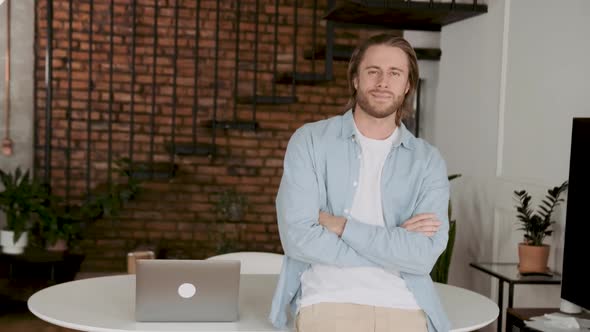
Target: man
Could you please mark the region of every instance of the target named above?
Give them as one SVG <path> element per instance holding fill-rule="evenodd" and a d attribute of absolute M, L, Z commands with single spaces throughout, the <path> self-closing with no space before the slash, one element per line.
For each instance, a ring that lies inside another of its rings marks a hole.
<path fill-rule="evenodd" d="M 437 149 L 411 134 L 400 121 L 412 114 L 412 101 L 419 77 L 416 55 L 409 43 L 401 37 L 390 35 L 378 35 L 369 39 L 357 48 L 351 58 L 348 70 L 351 108 L 344 115 L 305 125 L 294 133 L 288 145 L 284 163 L 284 171 L 276 201 L 279 231 L 285 257 L 270 315 L 271 322 L 277 327 L 284 327 L 287 321 L 287 307 L 291 307 L 297 330 L 301 332 L 314 331 L 448 331 L 450 327 L 429 274 L 438 257 L 446 247 L 448 236 L 448 212 L 449 186 L 445 163 Z"/>

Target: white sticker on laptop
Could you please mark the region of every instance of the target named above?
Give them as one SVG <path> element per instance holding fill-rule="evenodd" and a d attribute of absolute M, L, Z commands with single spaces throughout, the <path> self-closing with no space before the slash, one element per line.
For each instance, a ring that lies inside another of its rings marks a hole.
<path fill-rule="evenodd" d="M 179 295 L 183 298 L 190 298 L 194 296 L 196 292 L 196 289 L 194 285 L 190 283 L 183 283 L 178 287 L 178 291 Z"/>

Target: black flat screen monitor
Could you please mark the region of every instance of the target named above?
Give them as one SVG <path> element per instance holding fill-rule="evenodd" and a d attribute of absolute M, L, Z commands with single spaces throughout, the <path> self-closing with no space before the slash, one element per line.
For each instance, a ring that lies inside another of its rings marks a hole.
<path fill-rule="evenodd" d="M 561 298 L 585 309 L 590 310 L 590 230 L 590 118 L 574 118 L 573 122 L 569 174 L 569 179 L 565 231 L 564 251 L 562 273 Z"/>

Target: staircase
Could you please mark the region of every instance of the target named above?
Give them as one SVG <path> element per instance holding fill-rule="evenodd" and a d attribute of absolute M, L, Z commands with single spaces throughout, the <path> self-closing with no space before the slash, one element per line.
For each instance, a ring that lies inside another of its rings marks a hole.
<path fill-rule="evenodd" d="M 127 217 L 138 229 L 127 229 L 128 239 L 124 241 L 109 238 L 108 243 L 121 247 L 121 242 L 131 243 L 145 234 L 151 238 L 162 235 L 171 241 L 196 240 L 216 216 L 209 211 L 222 188 L 235 188 L 248 195 L 254 207 L 241 226 L 252 228 L 251 239 L 268 250 L 276 247 L 274 199 L 282 171 L 282 161 L 289 136 L 302 123 L 322 119 L 338 112 L 346 101 L 346 66 L 355 46 L 368 35 L 382 31 L 403 35 L 403 30 L 439 31 L 445 25 L 485 13 L 488 7 L 474 0 L 469 5 L 454 2 L 378 0 L 353 1 L 317 0 L 171 1 L 105 0 L 79 2 L 72 0 L 44 0 L 36 2 L 36 114 L 36 165 L 41 175 L 66 197 L 84 199 L 98 183 L 112 182 L 111 174 L 119 157 L 129 158 L 129 176 L 144 182 L 153 192 L 149 201 L 136 203 Z M 438 61 L 442 55 L 441 49 L 416 48 L 419 60 Z M 154 227 L 162 232 L 147 232 L 147 220 L 160 220 Z M 194 231 L 193 235 L 174 239 L 180 229 Z M 110 224 L 95 234 L 113 234 Z M 179 215 L 185 201 L 191 211 Z M 273 239 L 262 241 L 270 233 Z M 172 219 L 177 225 L 169 226 Z"/>
<path fill-rule="evenodd" d="M 55 46 L 55 35 L 66 35 L 65 45 L 46 49 L 51 64 L 50 77 L 62 67 L 70 82 L 64 86 L 71 90 L 72 62 L 76 64 L 74 56 L 76 38 L 95 44 L 104 40 L 110 44 L 101 44 L 101 49 L 88 49 L 84 60 L 90 68 L 100 67 L 88 72 L 87 90 L 88 112 L 106 114 L 100 126 L 89 116 L 85 124 L 89 133 L 102 127 L 111 141 L 117 111 L 117 80 L 112 77 L 126 71 L 130 76 L 130 115 L 128 132 L 132 141 L 127 152 L 134 168 L 130 170 L 135 177 L 145 179 L 170 179 L 178 169 L 177 159 L 187 156 L 216 156 L 219 152 L 218 139 L 229 131 L 255 132 L 261 129 L 257 114 L 258 110 L 301 103 L 298 86 L 328 86 L 334 81 L 334 66 L 345 66 L 362 32 L 385 30 L 403 35 L 403 30 L 441 31 L 441 27 L 488 12 L 487 6 L 474 0 L 467 4 L 454 1 L 348 0 L 293 0 L 285 2 L 269 0 L 256 0 L 229 2 L 219 1 L 214 5 L 203 0 L 186 3 L 180 0 L 162 4 L 156 1 L 151 5 L 135 0 L 130 3 L 110 0 L 80 4 L 67 0 L 67 16 L 61 11 L 62 28 L 49 28 L 37 42 Z M 147 157 L 134 158 L 134 139 L 141 134 L 148 134 L 150 146 Z M 59 12 L 53 0 L 44 0 L 39 6 L 39 15 L 49 22 L 54 21 L 54 12 Z M 136 132 L 135 112 L 142 102 L 150 123 L 142 132 Z M 441 56 L 441 49 L 416 48 L 419 60 L 438 61 Z M 48 181 L 52 166 L 51 149 L 45 144 L 38 144 L 38 150 L 43 149 L 45 177 Z M 94 94 L 102 87 L 109 105 L 99 109 L 94 104 Z M 46 85 L 45 114 L 51 114 L 52 97 L 58 92 Z M 54 129 L 48 115 L 43 137 L 45 141 L 52 139 Z M 117 48 L 123 45 L 132 61 L 117 60 Z M 168 135 L 158 129 L 162 114 L 167 114 Z M 114 149 L 109 145 L 107 167 L 110 171 Z M 68 156 L 73 148 L 69 145 L 61 147 Z M 67 107 L 72 107 L 72 93 L 68 92 Z M 84 27 L 86 21 L 95 28 L 91 31 Z M 65 116 L 71 119 L 71 108 Z M 63 58 L 63 66 L 55 63 Z M 158 72 L 164 64 L 167 70 Z M 160 86 L 165 81 L 167 91 Z M 87 185 L 94 181 L 87 177 Z"/>

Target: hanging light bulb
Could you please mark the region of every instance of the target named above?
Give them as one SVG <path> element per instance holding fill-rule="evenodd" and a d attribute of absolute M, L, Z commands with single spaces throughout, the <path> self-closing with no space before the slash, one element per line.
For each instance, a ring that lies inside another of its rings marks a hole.
<path fill-rule="evenodd" d="M 10 11 L 10 2 L 7 2 L 6 15 L 6 32 L 7 36 L 6 41 L 5 74 L 5 91 L 6 89 L 5 98 L 5 110 L 4 108 L 5 116 L 5 136 L 2 142 L 2 153 L 7 156 L 11 156 L 13 153 L 13 143 L 10 137 Z M 0 0 L 0 6 L 4 1 L 6 0 Z"/>

